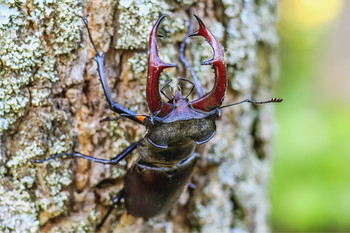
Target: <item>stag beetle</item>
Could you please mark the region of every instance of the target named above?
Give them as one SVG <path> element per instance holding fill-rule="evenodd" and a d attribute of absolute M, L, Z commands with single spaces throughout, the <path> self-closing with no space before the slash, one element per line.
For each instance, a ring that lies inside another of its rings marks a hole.
<path fill-rule="evenodd" d="M 123 197 L 128 214 L 139 217 L 149 218 L 160 214 L 170 209 L 179 198 L 184 189 L 188 185 L 199 156 L 195 151 L 196 145 L 205 143 L 214 136 L 216 129 L 215 121 L 220 116 L 222 108 L 246 102 L 257 104 L 283 101 L 276 98 L 265 101 L 255 101 L 248 99 L 221 107 L 225 96 L 227 87 L 226 71 L 224 61 L 224 54 L 219 43 L 197 15 L 194 15 L 198 22 L 200 29 L 186 36 L 201 36 L 205 38 L 212 48 L 214 53 L 213 58 L 202 63 L 202 65 L 211 65 L 215 74 L 215 83 L 213 88 L 210 92 L 203 95 L 200 87 L 188 80 L 192 85 L 192 89 L 197 88 L 200 96 L 197 100 L 189 101 L 188 96 L 182 96 L 179 91 L 175 90 L 171 98 L 167 97 L 163 91 L 159 89 L 159 78 L 163 70 L 176 65 L 163 63 L 158 55 L 158 51 L 156 39 L 159 24 L 165 16 L 163 15 L 156 21 L 149 38 L 149 48 L 146 96 L 148 107 L 150 112 L 149 116 L 140 115 L 123 107 L 112 100 L 104 71 L 104 56 L 101 55 L 92 39 L 88 26 L 87 18 L 83 18 L 91 42 L 96 52 L 94 59 L 97 63 L 100 80 L 110 109 L 124 117 L 144 125 L 147 130 L 138 142 L 133 143 L 116 157 L 109 160 L 100 159 L 74 152 L 58 154 L 43 160 L 31 160 L 37 164 L 64 155 L 84 158 L 94 162 L 109 164 L 116 164 L 130 154 L 137 147 L 139 154 L 138 159 L 127 172 L 124 182 L 124 187 L 118 194 L 109 210 L 99 225 L 101 226 L 112 210 L 114 205 L 118 205 Z M 170 100 L 165 102 L 161 97 L 160 92 Z"/>

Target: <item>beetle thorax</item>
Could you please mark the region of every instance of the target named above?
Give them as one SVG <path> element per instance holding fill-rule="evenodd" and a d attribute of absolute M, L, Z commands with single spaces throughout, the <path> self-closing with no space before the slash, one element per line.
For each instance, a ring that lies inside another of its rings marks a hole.
<path fill-rule="evenodd" d="M 174 100 L 174 108 L 167 116 L 162 118 L 154 116 L 150 118 L 147 127 L 147 131 L 141 140 L 139 146 L 140 155 L 142 150 L 146 153 L 145 149 L 151 153 L 146 156 L 141 156 L 148 160 L 152 160 L 152 158 L 163 164 L 182 161 L 192 155 L 196 144 L 201 144 L 208 141 L 214 136 L 216 129 L 215 121 L 220 114 L 220 110 L 214 110 L 210 112 L 204 112 L 193 109 L 187 99 L 182 97 Z M 157 163 L 153 159 L 152 163 Z M 188 153 L 184 153 L 185 150 Z"/>

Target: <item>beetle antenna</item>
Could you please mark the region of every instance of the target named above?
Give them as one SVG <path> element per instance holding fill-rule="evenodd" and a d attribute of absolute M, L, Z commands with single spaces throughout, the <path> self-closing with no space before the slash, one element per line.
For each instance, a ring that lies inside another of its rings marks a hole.
<path fill-rule="evenodd" d="M 240 103 L 248 102 L 254 104 L 259 104 L 274 103 L 278 103 L 283 101 L 283 99 L 281 98 L 271 98 L 270 100 L 264 101 L 255 101 L 250 99 L 246 99 L 242 101 L 238 102 L 223 106 L 219 107 L 219 109 L 220 109 L 232 106 L 242 104 Z"/>

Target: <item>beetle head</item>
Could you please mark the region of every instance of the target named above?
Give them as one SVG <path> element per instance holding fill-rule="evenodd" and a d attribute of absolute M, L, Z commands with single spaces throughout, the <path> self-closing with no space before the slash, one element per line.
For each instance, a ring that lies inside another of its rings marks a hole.
<path fill-rule="evenodd" d="M 158 19 L 151 32 L 149 40 L 148 74 L 147 79 L 146 97 L 149 109 L 152 115 L 156 115 L 160 117 L 163 117 L 170 113 L 174 107 L 175 102 L 179 104 L 184 101 L 188 102 L 187 97 L 183 97 L 177 92 L 174 93 L 174 99 L 173 103 L 168 103 L 163 101 L 160 95 L 159 86 L 159 76 L 164 69 L 175 66 L 176 65 L 163 63 L 159 57 L 156 39 L 159 24 L 165 16 L 163 15 Z M 212 34 L 206 27 L 202 21 L 198 16 L 194 15 L 199 23 L 199 30 L 189 36 L 201 36 L 205 38 L 211 46 L 214 53 L 213 58 L 202 63 L 202 65 L 210 65 L 213 67 L 215 75 L 215 82 L 212 90 L 198 99 L 190 103 L 194 109 L 207 112 L 220 107 L 225 96 L 227 84 L 223 52 L 219 43 Z"/>
<path fill-rule="evenodd" d="M 175 90 L 173 96 L 174 94 L 173 102 L 173 106 L 176 107 L 180 107 L 185 108 L 189 106 L 190 104 L 188 98 L 181 95 L 179 91 Z"/>

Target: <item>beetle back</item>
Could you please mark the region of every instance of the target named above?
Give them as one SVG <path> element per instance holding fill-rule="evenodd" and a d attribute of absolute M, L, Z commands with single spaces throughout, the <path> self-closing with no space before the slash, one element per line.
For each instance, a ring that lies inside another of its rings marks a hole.
<path fill-rule="evenodd" d="M 169 168 L 165 167 L 157 167 L 152 164 L 145 164 L 141 161 L 136 162 L 128 171 L 125 180 L 125 185 L 124 189 L 125 193 L 125 204 L 129 214 L 139 217 L 149 218 L 160 214 L 170 209 L 174 203 L 178 200 L 185 187 L 189 182 L 195 166 L 199 157 L 195 152 L 191 157 L 179 163 L 177 166 Z"/>

